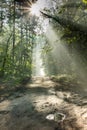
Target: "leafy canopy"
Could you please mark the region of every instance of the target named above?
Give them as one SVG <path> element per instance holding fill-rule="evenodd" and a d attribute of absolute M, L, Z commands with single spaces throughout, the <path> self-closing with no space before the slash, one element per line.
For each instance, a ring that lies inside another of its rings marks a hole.
<path fill-rule="evenodd" d="M 87 4 L 87 0 L 82 0 L 83 2 L 83 3 Z"/>

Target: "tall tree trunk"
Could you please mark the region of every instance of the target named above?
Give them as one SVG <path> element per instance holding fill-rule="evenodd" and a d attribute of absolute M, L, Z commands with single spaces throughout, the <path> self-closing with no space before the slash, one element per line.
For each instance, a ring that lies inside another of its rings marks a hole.
<path fill-rule="evenodd" d="M 0 32 L 2 32 L 3 26 L 3 11 L 2 6 L 1 4 L 0 11 L 1 9 L 0 14 L 0 22 L 1 20 L 0 25 Z"/>
<path fill-rule="evenodd" d="M 12 34 L 11 34 L 7 41 L 7 43 L 5 53 L 3 60 L 2 67 L 1 68 L 0 77 L 3 77 L 4 76 L 4 72 L 7 59 L 7 55 L 9 46 L 9 42 L 12 36 Z"/>
<path fill-rule="evenodd" d="M 15 0 L 14 0 L 14 4 L 13 13 L 13 53 L 12 51 L 13 55 L 13 64 L 14 62 L 14 53 L 15 49 L 14 51 L 15 47 Z"/>

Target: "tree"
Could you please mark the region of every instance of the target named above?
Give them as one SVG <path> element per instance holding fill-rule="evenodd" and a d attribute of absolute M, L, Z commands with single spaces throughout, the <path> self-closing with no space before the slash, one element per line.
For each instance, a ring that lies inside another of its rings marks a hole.
<path fill-rule="evenodd" d="M 0 3 L 2 5 L 0 10 L 1 18 L 0 16 L 1 21 L 1 25 L 0 29 L 3 30 L 0 34 L 1 41 L 0 42 L 0 62 L 1 60 L 0 67 L 0 75 L 1 77 L 4 76 L 8 78 L 9 76 L 9 79 L 15 76 L 16 77 L 20 78 L 22 77 L 31 76 L 32 60 L 32 52 L 35 36 L 36 38 L 34 30 L 37 23 L 37 19 L 35 23 L 35 18 L 32 19 L 29 15 L 30 18 L 27 23 L 27 20 L 23 22 L 24 18 L 23 14 L 20 10 L 21 7 L 23 12 L 24 5 L 23 7 L 23 5 L 24 4 L 19 4 L 19 1 L 11 0 L 13 1 L 7 0 L 9 1 L 5 0 Z M 31 1 L 34 2 L 36 1 Z M 20 2 L 22 3 L 22 1 Z"/>

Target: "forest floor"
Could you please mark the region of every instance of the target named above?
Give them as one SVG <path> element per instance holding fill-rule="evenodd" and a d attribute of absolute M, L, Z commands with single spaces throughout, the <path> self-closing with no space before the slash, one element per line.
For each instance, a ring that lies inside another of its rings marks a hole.
<path fill-rule="evenodd" d="M 87 130 L 87 89 L 78 84 L 74 83 L 69 84 L 55 81 L 50 79 L 49 77 L 43 77 L 45 78 L 36 77 L 38 78 L 33 78 L 31 82 L 24 83 L 19 86 L 15 87 L 6 87 L 6 84 L 1 84 L 0 87 L 0 130 Z M 55 120 L 49 120 L 45 117 L 50 114 L 55 114 L 56 116 L 56 113 L 61 113 L 65 115 L 65 119 L 63 121 L 59 121 L 59 118 Z"/>

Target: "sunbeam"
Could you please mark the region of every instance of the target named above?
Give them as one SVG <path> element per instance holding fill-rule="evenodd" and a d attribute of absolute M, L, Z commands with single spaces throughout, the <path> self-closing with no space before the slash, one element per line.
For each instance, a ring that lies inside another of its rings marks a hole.
<path fill-rule="evenodd" d="M 33 66 L 32 71 L 32 76 L 40 77 L 44 77 L 46 74 L 45 73 L 45 69 L 43 63 L 42 56 L 41 55 L 41 51 L 43 44 L 43 42 L 39 43 L 35 43 L 37 44 L 33 47 L 33 51 L 32 62 Z"/>
<path fill-rule="evenodd" d="M 31 5 L 30 12 L 31 14 L 36 16 L 39 17 L 41 16 L 40 13 L 41 15 L 40 11 L 44 9 L 45 8 L 46 8 L 50 9 L 53 5 L 53 3 L 51 1 L 49 4 L 48 0 L 43 0 L 45 1 L 39 0 L 38 1 Z"/>
<path fill-rule="evenodd" d="M 31 14 L 39 17 L 40 15 L 40 5 L 39 7 L 37 3 L 34 4 L 33 3 L 30 9 Z"/>

